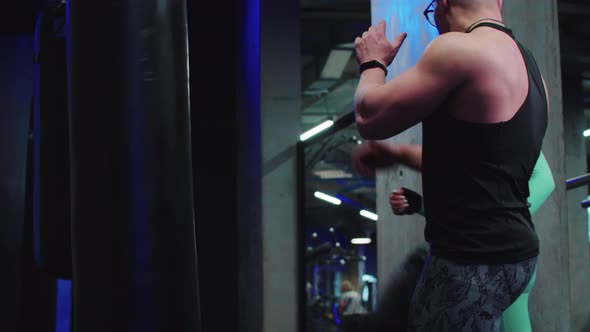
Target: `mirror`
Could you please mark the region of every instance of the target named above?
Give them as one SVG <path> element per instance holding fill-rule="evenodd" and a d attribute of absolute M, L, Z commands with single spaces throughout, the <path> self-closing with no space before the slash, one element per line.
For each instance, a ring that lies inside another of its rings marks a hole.
<path fill-rule="evenodd" d="M 304 258 L 302 262 L 302 281 L 305 291 L 305 331 L 339 331 L 342 315 L 367 313 L 375 310 L 377 299 L 376 197 L 375 180 L 361 177 L 351 167 L 351 154 L 354 148 L 363 143 L 354 124 L 354 115 L 351 113 L 339 119 L 325 132 L 300 143 L 300 184 L 302 235 L 300 244 Z"/>
<path fill-rule="evenodd" d="M 351 151 L 363 141 L 357 131 L 352 110 L 353 97 L 359 78 L 358 66 L 354 53 L 354 40 L 371 22 L 371 1 L 365 0 L 324 2 L 309 0 L 301 0 L 300 5 L 301 90 L 301 113 L 300 124 L 303 136 L 297 147 L 298 173 L 298 196 L 299 296 L 300 332 L 340 331 L 341 316 L 348 313 L 371 312 L 377 305 L 377 287 L 376 220 L 370 219 L 376 211 L 376 193 L 374 180 L 361 178 L 351 168 Z M 353 244 L 352 239 L 368 243 Z M 339 304 L 352 303 L 346 308 Z"/>

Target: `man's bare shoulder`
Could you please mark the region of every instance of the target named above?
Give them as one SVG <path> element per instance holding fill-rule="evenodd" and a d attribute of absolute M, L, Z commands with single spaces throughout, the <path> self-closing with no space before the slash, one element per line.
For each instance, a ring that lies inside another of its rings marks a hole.
<path fill-rule="evenodd" d="M 434 65 L 442 69 L 446 68 L 450 70 L 461 70 L 459 69 L 469 70 L 469 68 L 480 66 L 482 62 L 486 61 L 484 56 L 484 51 L 477 40 L 468 34 L 457 32 L 450 32 L 441 35 L 432 40 L 427 46 L 424 52 L 421 60 L 431 65 Z"/>
<path fill-rule="evenodd" d="M 480 48 L 479 44 L 476 39 L 468 34 L 456 32 L 450 32 L 441 35 L 433 39 L 427 46 L 424 53 L 425 56 L 429 56 L 433 55 L 438 56 L 453 56 L 462 58 L 472 56 L 474 52 L 478 52 Z"/>

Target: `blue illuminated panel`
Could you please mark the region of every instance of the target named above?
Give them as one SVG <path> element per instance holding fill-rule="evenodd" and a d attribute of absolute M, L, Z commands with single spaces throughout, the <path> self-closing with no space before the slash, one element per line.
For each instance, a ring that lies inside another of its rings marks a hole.
<path fill-rule="evenodd" d="M 385 20 L 387 28 L 386 35 L 391 42 L 399 33 L 406 32 L 408 35 L 404 43 L 395 59 L 389 68 L 388 80 L 415 65 L 422 54 L 425 48 L 438 34 L 437 29 L 429 24 L 426 20 L 423 14 L 424 9 L 429 5 L 430 0 L 371 0 L 371 10 L 372 24 L 375 25 L 381 20 Z"/>
<path fill-rule="evenodd" d="M 57 282 L 57 292 L 56 315 L 56 332 L 70 332 L 71 307 L 72 305 L 71 301 L 71 297 L 72 285 L 70 280 L 58 279 Z"/>

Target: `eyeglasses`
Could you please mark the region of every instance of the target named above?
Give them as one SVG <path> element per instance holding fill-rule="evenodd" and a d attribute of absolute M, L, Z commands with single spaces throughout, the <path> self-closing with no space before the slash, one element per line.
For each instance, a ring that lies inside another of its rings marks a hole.
<path fill-rule="evenodd" d="M 423 13 L 427 21 L 434 27 L 436 27 L 436 22 L 434 16 L 435 6 L 436 0 L 432 0 L 430 4 L 428 6 L 424 11 Z"/>

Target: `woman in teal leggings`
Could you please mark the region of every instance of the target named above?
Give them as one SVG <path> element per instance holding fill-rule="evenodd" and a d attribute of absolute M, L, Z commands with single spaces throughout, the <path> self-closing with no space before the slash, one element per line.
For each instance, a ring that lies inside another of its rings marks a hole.
<path fill-rule="evenodd" d="M 533 171 L 532 175 L 529 181 L 529 188 L 530 192 L 529 201 L 530 205 L 529 209 L 532 216 L 551 194 L 555 187 L 551 171 L 543 153 L 541 153 Z M 528 301 L 530 292 L 536 280 L 536 269 L 528 286 L 518 299 L 503 313 L 501 323 L 501 332 L 531 332 L 531 327 L 528 308 Z"/>
<path fill-rule="evenodd" d="M 529 208 L 532 216 L 551 194 L 555 186 L 551 171 L 543 153 L 541 153 L 529 181 L 529 185 L 530 195 L 528 199 L 530 205 Z M 531 327 L 528 308 L 528 299 L 536 279 L 536 270 L 528 285 L 525 290 L 510 307 L 504 311 L 501 320 L 501 332 L 531 332 Z M 390 204 L 393 211 L 396 215 L 408 214 L 406 210 L 411 206 L 410 202 L 416 202 L 416 194 L 412 192 L 414 197 L 406 197 L 411 192 L 405 193 L 403 189 L 398 189 L 391 193 L 390 198 Z M 424 216 L 423 209 L 419 208 L 418 213 Z"/>

